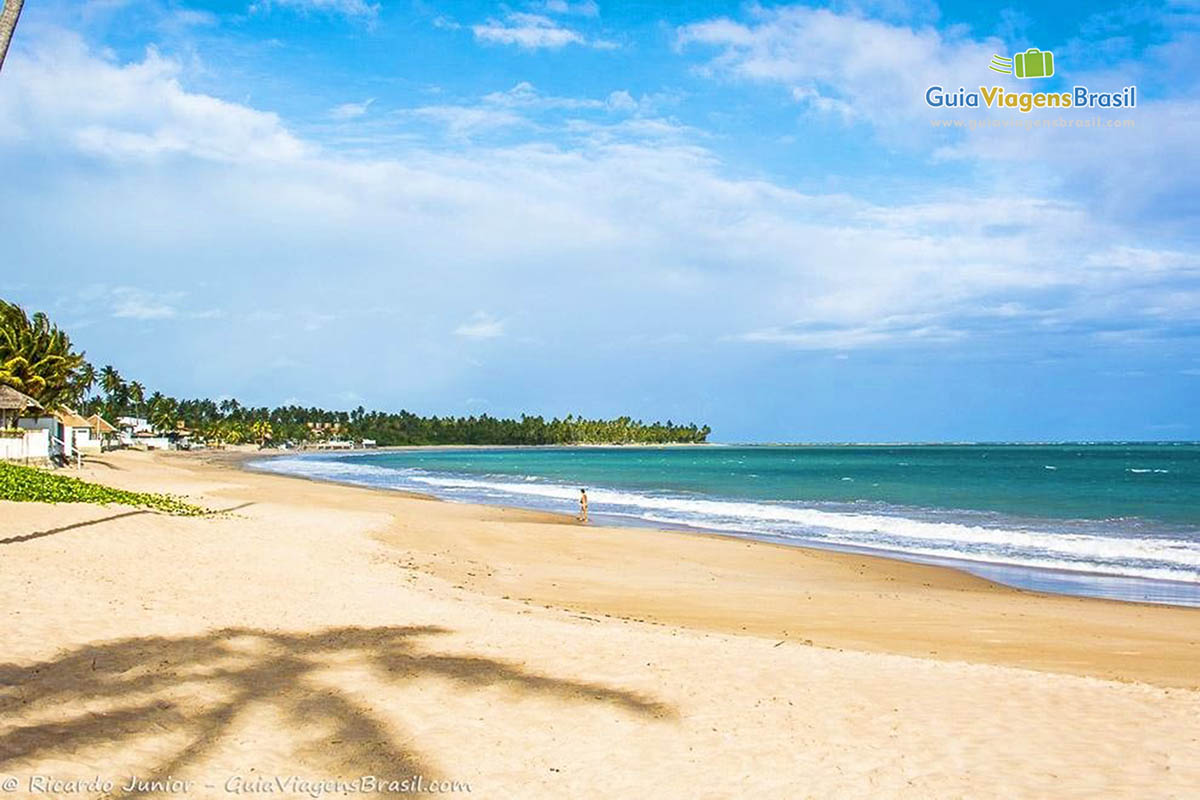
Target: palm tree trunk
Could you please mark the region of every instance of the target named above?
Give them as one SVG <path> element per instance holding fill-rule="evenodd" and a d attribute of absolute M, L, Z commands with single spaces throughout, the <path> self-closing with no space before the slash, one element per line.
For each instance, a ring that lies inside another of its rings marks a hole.
<path fill-rule="evenodd" d="M 25 0 L 0 0 L 3 5 L 0 15 L 0 69 L 2 69 L 12 36 Z"/>

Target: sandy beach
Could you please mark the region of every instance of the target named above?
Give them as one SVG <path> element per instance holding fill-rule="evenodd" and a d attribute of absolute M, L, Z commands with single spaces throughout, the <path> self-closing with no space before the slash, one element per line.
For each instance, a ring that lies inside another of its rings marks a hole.
<path fill-rule="evenodd" d="M 676 532 L 579 526 L 564 516 L 468 505 L 243 471 L 236 457 L 120 452 L 91 461 L 82 477 L 124 488 L 176 493 L 224 513 L 202 518 L 173 517 L 121 507 L 0 503 L 0 780 L 9 795 L 117 797 L 184 793 L 196 797 L 258 796 L 281 784 L 306 797 L 320 781 L 376 776 L 383 781 L 466 782 L 473 797 L 607 797 L 633 793 L 663 798 L 786 797 L 1188 797 L 1200 784 L 1200 610 L 1028 594 L 943 568 Z"/>

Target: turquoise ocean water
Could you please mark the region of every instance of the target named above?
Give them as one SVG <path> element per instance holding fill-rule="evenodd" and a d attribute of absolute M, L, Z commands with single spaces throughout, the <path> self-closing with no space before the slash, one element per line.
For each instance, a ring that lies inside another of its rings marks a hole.
<path fill-rule="evenodd" d="M 855 551 L 955 566 L 1018 587 L 1123 599 L 1200 605 L 1200 444 L 1156 444 L 773 446 L 446 449 L 299 455 L 259 460 L 255 468 L 357 484 L 417 491 L 451 499 L 575 513 L 579 487 L 587 487 L 593 516 L 600 522 L 718 531 L 781 543 Z"/>

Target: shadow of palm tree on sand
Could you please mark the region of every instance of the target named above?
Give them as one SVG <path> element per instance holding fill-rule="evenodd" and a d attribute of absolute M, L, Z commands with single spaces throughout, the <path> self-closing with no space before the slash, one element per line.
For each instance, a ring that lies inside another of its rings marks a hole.
<path fill-rule="evenodd" d="M 335 770 L 328 777 L 437 775 L 412 746 L 398 741 L 389 719 L 356 694 L 331 682 L 329 670 L 348 666 L 356 670 L 368 669 L 382 687 L 428 677 L 441 677 L 464 687 L 502 687 L 517 694 L 550 695 L 567 702 L 600 702 L 632 714 L 663 718 L 674 717 L 673 708 L 633 692 L 537 674 L 517 665 L 478 656 L 431 653 L 417 646 L 422 639 L 450 632 L 440 627 L 418 627 L 332 628 L 309 633 L 285 633 L 247 628 L 229 628 L 198 636 L 132 638 L 81 647 L 32 666 L 0 662 L 0 772 L 46 760 L 62 760 L 83 765 L 96 747 L 135 747 L 143 737 L 168 735 L 172 744 L 166 756 L 156 749 L 152 764 L 140 764 L 138 775 L 149 781 L 179 776 L 225 745 L 244 714 L 268 707 L 290 731 L 307 732 L 293 754 L 308 767 Z"/>

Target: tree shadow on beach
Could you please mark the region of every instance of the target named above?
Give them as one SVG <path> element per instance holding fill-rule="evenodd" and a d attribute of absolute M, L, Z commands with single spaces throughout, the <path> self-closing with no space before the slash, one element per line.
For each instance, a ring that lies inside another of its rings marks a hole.
<path fill-rule="evenodd" d="M 22 534 L 0 539 L 0 545 L 5 545 L 21 543 L 53 535 L 96 525 L 119 519 L 151 513 L 144 509 L 136 509 L 96 519 L 83 521 L 54 528 Z"/>
<path fill-rule="evenodd" d="M 0 773 L 46 760 L 69 761 L 84 766 L 96 747 L 138 748 L 147 736 L 168 737 L 171 752 L 137 765 L 138 775 L 150 781 L 179 776 L 226 745 L 244 715 L 269 710 L 293 735 L 294 755 L 310 769 L 324 769 L 330 778 L 369 775 L 398 778 L 419 774 L 432 778 L 441 777 L 410 743 L 399 741 L 388 717 L 330 678 L 340 668 L 367 669 L 376 686 L 387 687 L 426 677 L 440 677 L 466 688 L 501 687 L 518 695 L 549 695 L 569 703 L 600 702 L 632 714 L 668 719 L 676 714 L 671 707 L 628 690 L 537 674 L 517 665 L 473 655 L 435 654 L 419 648 L 420 640 L 450 632 L 440 627 L 334 627 L 311 633 L 285 633 L 246 628 L 229 628 L 198 636 L 131 638 L 77 648 L 49 661 L 27 665 L 0 662 Z M 133 765 L 113 765 L 125 777 Z"/>
<path fill-rule="evenodd" d="M 79 529 L 94 526 L 128 517 L 161 512 L 154 512 L 144 508 L 140 508 L 119 513 L 101 518 L 83 521 L 45 530 L 16 535 L 0 539 L 0 546 L 5 545 L 17 544 Z M 229 514 L 246 508 L 256 504 L 252 502 L 245 502 L 226 508 L 209 510 L 209 515 Z"/>

